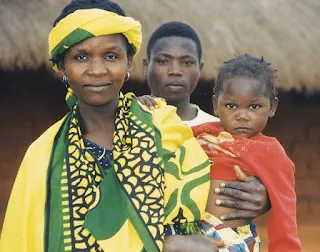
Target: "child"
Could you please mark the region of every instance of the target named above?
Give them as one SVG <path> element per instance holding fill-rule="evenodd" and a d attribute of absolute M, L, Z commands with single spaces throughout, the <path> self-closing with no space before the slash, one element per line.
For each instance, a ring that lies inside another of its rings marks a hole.
<path fill-rule="evenodd" d="M 211 170 L 211 188 L 215 188 L 224 180 L 235 180 L 236 176 L 233 168 L 236 164 L 247 173 L 258 177 L 267 188 L 272 206 L 268 220 L 269 252 L 296 252 L 301 251 L 301 245 L 297 235 L 296 212 L 296 197 L 294 189 L 294 165 L 287 156 L 282 146 L 275 138 L 266 136 L 261 133 L 267 124 L 268 118 L 274 116 L 278 102 L 274 82 L 274 71 L 268 62 L 245 53 L 228 61 L 219 69 L 216 85 L 214 89 L 213 101 L 214 113 L 220 118 L 220 122 L 211 122 L 193 127 L 194 134 L 213 163 Z M 207 205 L 208 217 L 206 221 L 210 223 L 214 217 L 227 213 L 228 209 L 223 207 L 217 207 L 215 202 L 217 196 L 211 189 Z M 226 221 L 223 223 L 233 228 L 240 234 L 245 233 L 255 234 L 255 227 L 250 220 L 239 220 L 237 221 Z M 202 228 L 207 235 L 210 233 L 208 226 L 204 224 Z M 260 249 L 251 247 L 250 251 L 257 251 Z M 246 237 L 248 245 L 251 237 Z"/>

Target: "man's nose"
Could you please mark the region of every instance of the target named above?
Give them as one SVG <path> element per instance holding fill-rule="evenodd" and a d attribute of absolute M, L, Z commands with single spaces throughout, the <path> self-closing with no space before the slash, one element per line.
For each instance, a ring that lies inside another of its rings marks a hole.
<path fill-rule="evenodd" d="M 172 62 L 171 63 L 168 70 L 168 75 L 174 76 L 178 76 L 182 75 L 182 72 L 181 67 L 179 62 L 174 61 Z"/>

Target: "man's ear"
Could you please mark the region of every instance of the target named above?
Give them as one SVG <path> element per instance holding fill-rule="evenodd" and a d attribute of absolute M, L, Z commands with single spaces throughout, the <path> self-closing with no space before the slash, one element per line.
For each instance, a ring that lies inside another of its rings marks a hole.
<path fill-rule="evenodd" d="M 144 76 L 147 77 L 148 66 L 149 62 L 147 58 L 143 58 L 143 68 Z"/>
<path fill-rule="evenodd" d="M 277 109 L 278 103 L 278 99 L 276 96 L 274 99 L 270 101 L 270 105 L 269 116 L 270 118 L 274 116 Z"/>
<path fill-rule="evenodd" d="M 205 62 L 201 61 L 199 66 L 200 70 L 200 72 L 203 68 L 204 63 Z"/>
<path fill-rule="evenodd" d="M 218 97 L 215 95 L 213 95 L 212 98 L 213 111 L 215 116 L 218 117 L 219 117 L 218 108 Z"/>

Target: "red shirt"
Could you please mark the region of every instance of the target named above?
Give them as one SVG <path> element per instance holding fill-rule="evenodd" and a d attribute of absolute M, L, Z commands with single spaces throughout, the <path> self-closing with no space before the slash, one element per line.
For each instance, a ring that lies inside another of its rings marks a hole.
<path fill-rule="evenodd" d="M 301 252 L 301 244 L 297 234 L 296 211 L 296 195 L 294 189 L 295 184 L 294 173 L 295 168 L 293 163 L 287 156 L 284 149 L 278 141 L 274 138 L 259 134 L 249 139 L 231 134 L 224 131 L 219 122 L 212 122 L 192 127 L 195 136 L 198 140 L 203 139 L 210 140 L 211 144 L 202 144 L 203 149 L 205 150 L 209 158 L 213 163 L 211 170 L 211 178 L 223 180 L 235 180 L 236 176 L 233 169 L 234 165 L 238 165 L 246 173 L 258 177 L 267 189 L 272 207 L 270 213 L 267 224 L 269 240 L 268 250 L 272 252 Z"/>

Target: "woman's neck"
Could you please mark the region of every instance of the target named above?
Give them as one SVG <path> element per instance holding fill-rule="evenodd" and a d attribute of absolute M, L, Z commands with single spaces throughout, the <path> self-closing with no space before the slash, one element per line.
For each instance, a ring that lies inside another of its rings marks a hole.
<path fill-rule="evenodd" d="M 95 143 L 108 149 L 112 148 L 113 139 L 114 125 L 115 117 L 118 104 L 118 100 L 116 100 L 104 106 L 100 107 L 91 106 L 80 101 L 79 100 L 78 106 L 80 114 L 80 126 L 82 131 L 83 137 Z"/>

